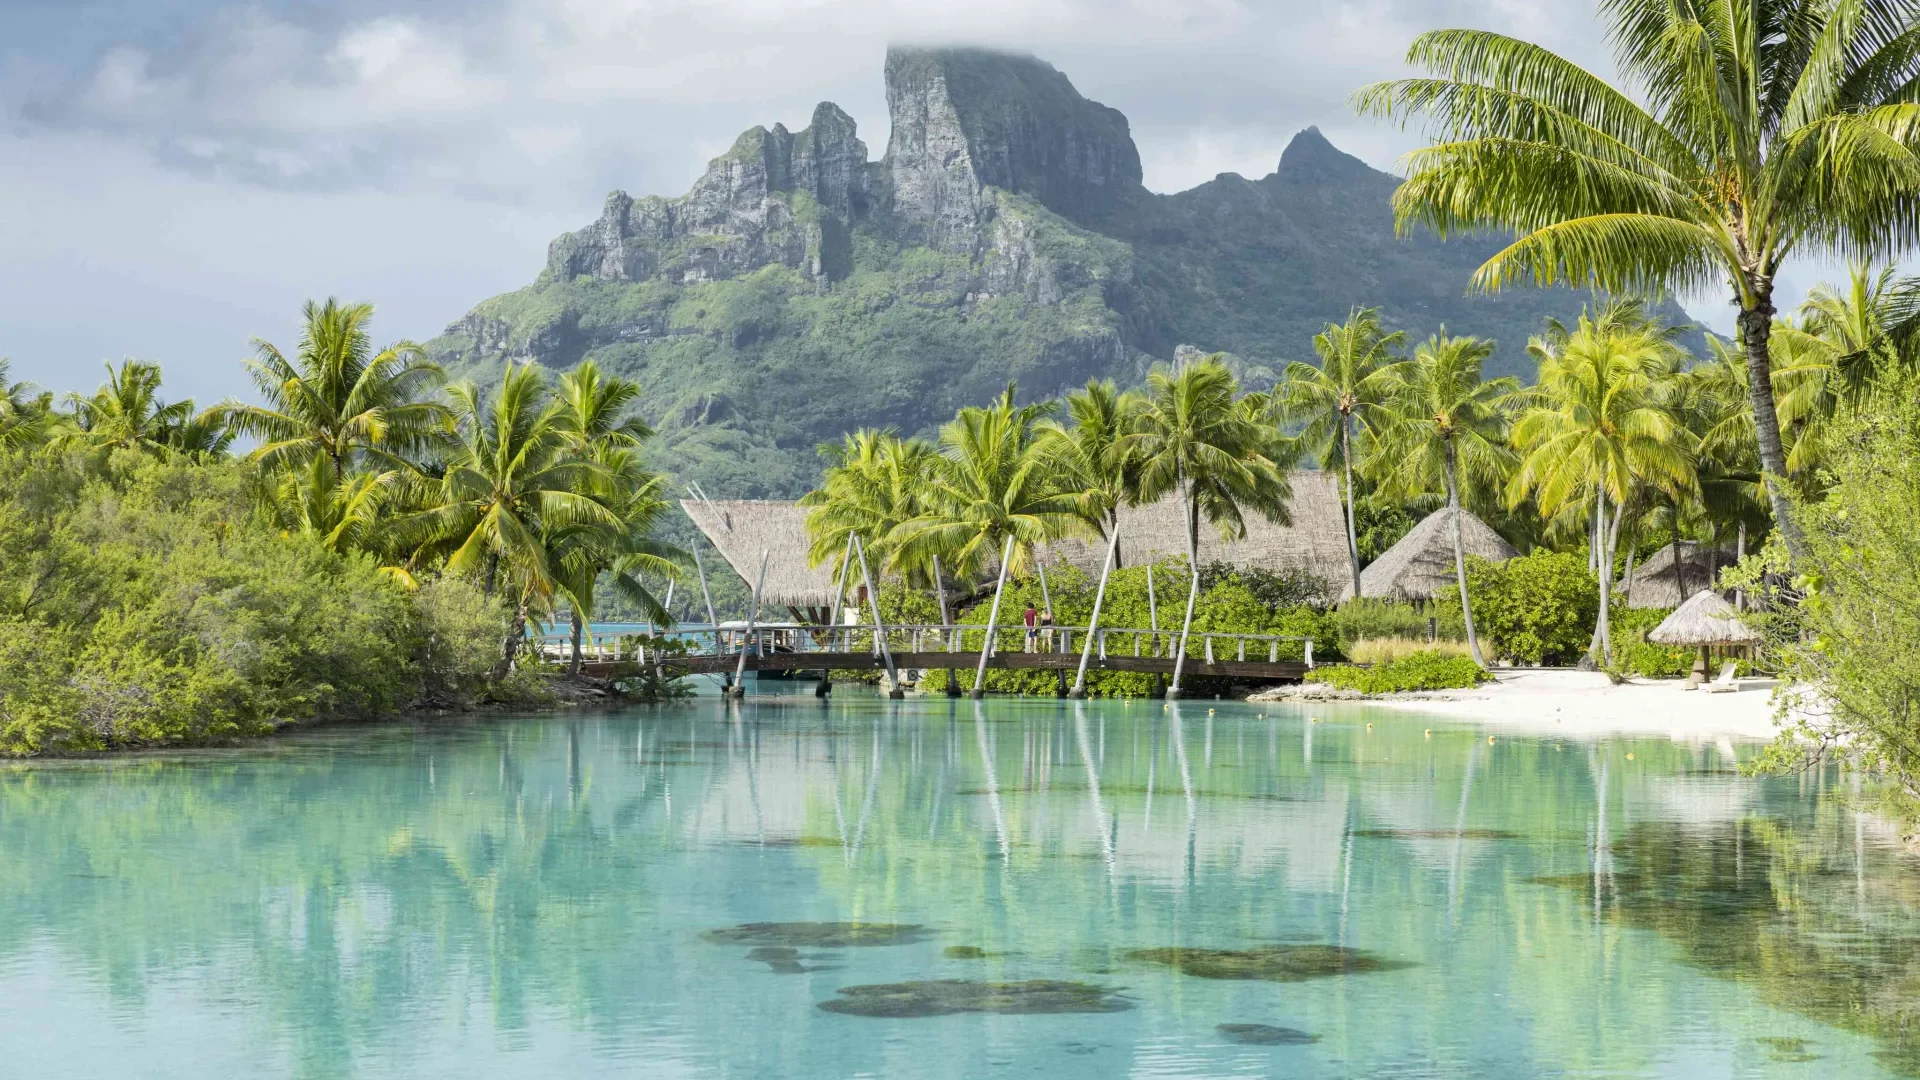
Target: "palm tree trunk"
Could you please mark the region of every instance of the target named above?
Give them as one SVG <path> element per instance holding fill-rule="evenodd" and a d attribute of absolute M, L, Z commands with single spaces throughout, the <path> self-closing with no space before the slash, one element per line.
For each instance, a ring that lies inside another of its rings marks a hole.
<path fill-rule="evenodd" d="M 1603 666 L 1611 666 L 1610 611 L 1614 538 L 1617 534 L 1618 515 L 1614 520 L 1615 530 L 1609 530 L 1607 520 L 1607 497 L 1603 489 L 1597 499 L 1597 537 L 1600 549 L 1599 604 L 1596 622 L 1596 648 L 1594 652 L 1594 662 Z"/>
<path fill-rule="evenodd" d="M 574 604 L 571 615 L 571 655 L 569 667 L 569 677 L 579 677 L 583 662 L 583 644 L 584 622 L 578 604 Z"/>
<path fill-rule="evenodd" d="M 490 600 L 493 596 L 495 591 L 500 560 L 499 554 L 496 552 L 489 555 L 483 593 Z"/>
<path fill-rule="evenodd" d="M 1746 552 L 1746 524 L 1744 520 L 1739 521 L 1736 545 L 1736 562 L 1743 562 Z M 1735 607 L 1737 611 L 1745 611 L 1745 594 L 1744 589 L 1736 589 L 1735 594 Z"/>
<path fill-rule="evenodd" d="M 502 644 L 501 656 L 492 674 L 494 680 L 503 679 L 511 672 L 521 640 L 524 635 L 528 614 L 528 607 L 524 597 L 516 607 L 515 614 L 511 620 Z"/>
<path fill-rule="evenodd" d="M 1763 484 L 1778 528 L 1794 562 L 1803 563 L 1808 555 L 1803 537 L 1791 516 L 1791 509 L 1780 486 L 1788 475 L 1771 378 L 1770 335 L 1775 309 L 1771 301 L 1772 283 L 1768 280 L 1759 283 L 1752 305 L 1743 305 L 1735 323 L 1747 360 L 1750 397 L 1758 449 L 1764 473 Z"/>
<path fill-rule="evenodd" d="M 1589 516 L 1589 571 L 1601 584 L 1600 588 L 1605 589 L 1605 577 L 1601 572 L 1601 554 L 1604 544 L 1604 494 L 1597 491 L 1593 511 Z M 1590 640 L 1587 658 L 1597 664 L 1602 653 L 1602 622 L 1598 616 Z"/>
<path fill-rule="evenodd" d="M 1450 530 L 1456 568 L 1456 574 L 1470 656 L 1478 666 L 1487 667 L 1480 651 L 1469 599 L 1460 526 L 1461 503 L 1457 480 L 1457 466 L 1455 449 L 1450 441 L 1447 446 L 1446 475 L 1448 508 L 1453 511 Z"/>
<path fill-rule="evenodd" d="M 1342 413 L 1342 453 L 1345 476 L 1345 498 L 1346 524 L 1352 581 L 1352 596 L 1357 599 L 1361 596 L 1360 563 L 1358 555 L 1351 454 L 1351 414 Z"/>
<path fill-rule="evenodd" d="M 1184 621 L 1176 655 L 1176 662 L 1171 682 L 1166 693 L 1167 699 L 1178 699 L 1181 694 L 1180 684 L 1199 587 L 1199 572 L 1197 558 L 1197 540 L 1198 536 L 1197 509 L 1191 496 L 1188 482 L 1183 478 L 1181 487 L 1183 504 L 1187 514 L 1189 553 L 1190 586 Z"/>

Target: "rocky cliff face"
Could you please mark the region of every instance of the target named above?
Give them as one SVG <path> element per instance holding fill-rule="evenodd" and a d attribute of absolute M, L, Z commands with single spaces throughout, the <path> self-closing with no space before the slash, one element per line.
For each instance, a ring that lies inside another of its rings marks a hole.
<path fill-rule="evenodd" d="M 602 281 L 637 281 L 658 277 L 690 284 L 735 276 L 773 263 L 793 268 L 816 280 L 833 277 L 851 223 L 868 212 L 878 178 L 852 118 L 832 103 L 821 103 L 807 128 L 791 133 L 782 125 L 745 131 L 726 154 L 714 160 L 688 194 L 676 199 L 653 197 L 636 200 L 621 190 L 609 195 L 600 218 L 589 228 L 560 237 L 550 247 L 547 271 L 552 280 L 569 281 L 583 276 Z"/>
<path fill-rule="evenodd" d="M 589 355 L 642 381 L 665 466 L 731 496 L 795 495 L 815 477 L 813 446 L 856 426 L 890 426 L 921 433 L 1017 379 L 1025 397 L 1051 396 L 1095 376 L 1132 384 L 1181 344 L 1231 352 L 1249 382 L 1267 383 L 1285 360 L 1310 356 L 1310 335 L 1357 304 L 1381 305 L 1388 320 L 1421 336 L 1439 327 L 1498 338 L 1506 370 L 1524 370 L 1524 340 L 1545 315 L 1577 312 L 1574 295 L 1516 290 L 1491 300 L 1467 300 L 1466 279 L 1494 245 L 1396 238 L 1388 201 L 1397 181 L 1340 152 L 1311 128 L 1287 146 L 1274 173 L 1254 181 L 1227 173 L 1187 193 L 1148 193 L 1124 115 L 1081 96 L 1062 73 L 1034 58 L 972 49 L 890 49 L 884 70 L 892 130 L 884 158 L 871 162 L 851 116 L 823 102 L 805 129 L 751 128 L 683 195 L 672 199 L 611 193 L 595 223 L 557 239 L 534 286 L 481 303 L 429 348 L 462 374 L 496 378 L 502 360 L 527 357 L 561 368 Z"/>
<path fill-rule="evenodd" d="M 884 164 L 892 184 L 892 208 L 937 246 L 971 251 L 994 208 L 987 188 L 1029 195 L 1052 212 L 1075 221 L 1088 221 L 1141 189 L 1141 165 L 1123 114 L 1082 97 L 1059 71 L 1033 58 L 973 49 L 889 49 L 886 82 L 892 131 Z"/>

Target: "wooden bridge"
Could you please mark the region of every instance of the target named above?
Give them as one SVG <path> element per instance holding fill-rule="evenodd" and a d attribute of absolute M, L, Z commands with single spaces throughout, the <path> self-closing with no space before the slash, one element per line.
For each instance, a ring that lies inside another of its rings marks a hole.
<path fill-rule="evenodd" d="M 1185 677 L 1212 677 L 1244 682 L 1298 682 L 1313 665 L 1311 638 L 1245 633 L 1192 632 L 1186 635 L 1186 656 L 1180 656 L 1181 633 L 1165 630 L 1099 627 L 1059 626 L 1036 628 L 1030 638 L 1024 626 L 994 629 L 990 648 L 986 627 L 966 624 L 889 625 L 878 636 L 871 625 L 834 627 L 777 624 L 692 628 L 653 633 L 635 631 L 593 636 L 585 645 L 584 671 L 606 677 L 633 663 L 675 675 L 719 675 L 727 678 L 730 689 L 745 672 L 819 673 L 823 693 L 834 671 L 886 671 L 891 691 L 913 684 L 926 671 L 1043 670 L 1061 672 L 1060 691 L 1068 694 L 1068 678 L 1084 670 L 1132 672 L 1171 676 L 1179 669 Z M 558 661 L 570 656 L 570 642 L 548 637 L 540 642 L 543 655 Z M 948 679 L 949 694 L 960 693 L 959 679 Z"/>

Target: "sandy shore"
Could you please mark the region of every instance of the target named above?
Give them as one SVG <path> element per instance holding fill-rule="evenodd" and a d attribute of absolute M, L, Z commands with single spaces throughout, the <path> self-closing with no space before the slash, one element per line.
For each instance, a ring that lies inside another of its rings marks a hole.
<path fill-rule="evenodd" d="M 1495 681 L 1471 690 L 1451 691 L 1429 697 L 1369 698 L 1354 704 L 1463 719 L 1534 732 L 1556 732 L 1573 735 L 1598 735 L 1614 732 L 1660 733 L 1680 737 L 1735 736 L 1768 740 L 1777 733 L 1771 681 L 1746 680 L 1738 692 L 1712 693 L 1685 689 L 1684 680 L 1645 680 L 1613 685 L 1604 673 L 1561 669 L 1497 671 Z"/>

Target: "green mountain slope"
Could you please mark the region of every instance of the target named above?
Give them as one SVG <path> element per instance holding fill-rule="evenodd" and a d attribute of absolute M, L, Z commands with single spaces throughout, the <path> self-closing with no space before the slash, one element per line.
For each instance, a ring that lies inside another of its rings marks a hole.
<path fill-rule="evenodd" d="M 663 467 L 726 497 L 791 497 L 809 487 L 819 468 L 812 447 L 859 425 L 923 432 L 1016 379 L 1024 397 L 1049 396 L 1098 375 L 1131 384 L 1182 344 L 1237 354 L 1252 382 L 1309 353 L 1310 335 L 1357 304 L 1379 304 L 1391 322 L 1421 336 L 1440 326 L 1498 338 L 1500 371 L 1525 372 L 1524 341 L 1546 315 L 1572 315 L 1581 301 L 1573 293 L 1518 290 L 1494 299 L 1467 298 L 1466 279 L 1494 244 L 1394 238 L 1388 200 L 1397 181 L 1336 150 L 1313 129 L 1294 138 L 1273 174 L 1255 181 L 1229 174 L 1174 196 L 1147 192 L 1124 115 L 1079 96 L 1063 74 L 1034 58 L 963 49 L 891 50 L 885 67 L 892 132 L 885 156 L 874 162 L 845 112 L 823 102 L 805 130 L 752 128 L 681 198 L 610 196 L 597 222 L 552 242 L 547 267 L 530 287 L 483 302 L 428 346 L 454 372 L 487 380 L 516 357 L 564 369 L 587 356 L 642 381 Z"/>

